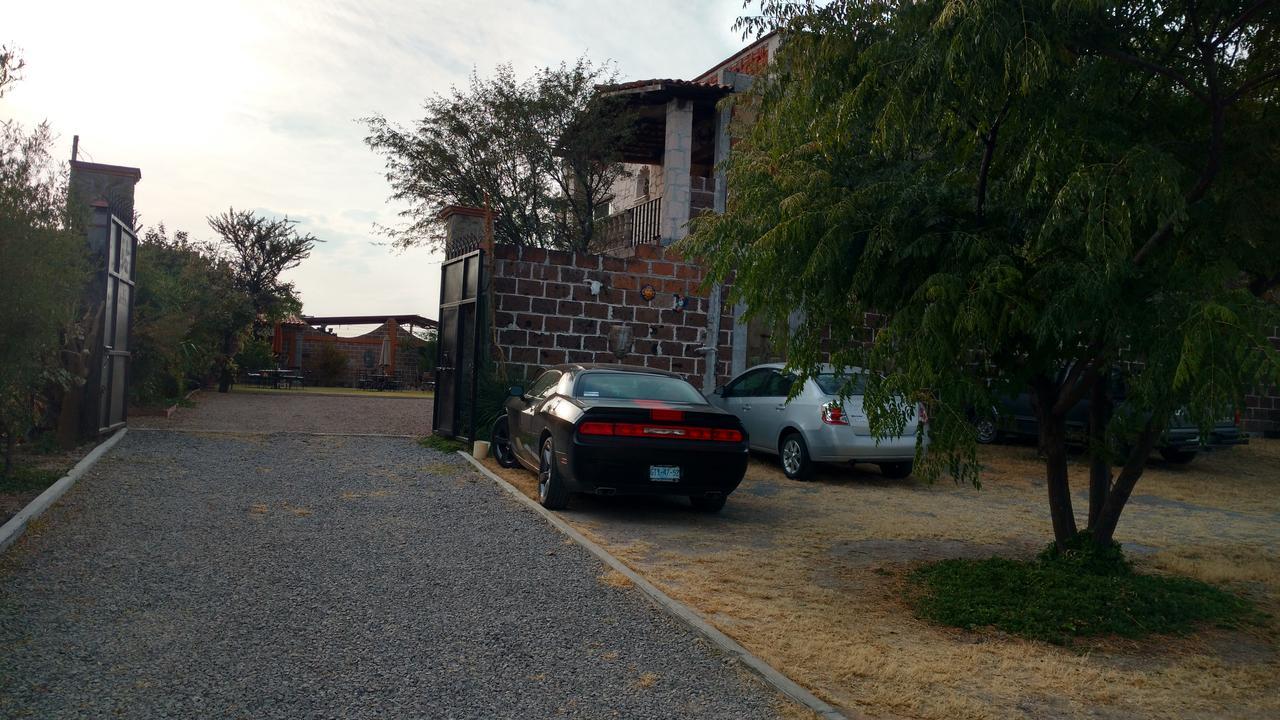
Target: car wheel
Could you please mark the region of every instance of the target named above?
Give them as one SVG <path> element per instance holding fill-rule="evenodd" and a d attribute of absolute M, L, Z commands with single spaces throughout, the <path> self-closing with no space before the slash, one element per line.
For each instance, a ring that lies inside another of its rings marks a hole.
<path fill-rule="evenodd" d="M 981 444 L 990 444 L 995 442 L 998 438 L 999 434 L 994 420 L 989 418 L 984 418 L 979 420 L 975 423 L 976 437 L 977 442 Z"/>
<path fill-rule="evenodd" d="M 894 479 L 899 479 L 908 477 L 913 471 L 913 462 L 893 462 L 891 463 L 880 463 L 879 465 L 883 476 Z"/>
<path fill-rule="evenodd" d="M 518 467 L 519 463 L 515 457 L 509 434 L 509 419 L 504 415 L 495 422 L 491 435 L 491 452 L 500 466 L 506 468 L 513 468 Z"/>
<path fill-rule="evenodd" d="M 723 509 L 728 497 L 722 494 L 710 497 L 704 496 L 690 496 L 690 500 L 693 508 L 697 511 L 712 514 L 717 513 Z"/>
<path fill-rule="evenodd" d="M 554 443 L 551 437 L 546 437 L 542 443 L 538 479 L 538 489 L 540 505 L 548 509 L 555 510 L 564 509 L 568 505 L 569 493 L 561 476 L 555 461 Z"/>
<path fill-rule="evenodd" d="M 1161 456 L 1168 462 L 1179 464 L 1186 464 L 1191 462 L 1197 455 L 1196 451 L 1179 450 L 1166 448 L 1160 450 Z"/>
<path fill-rule="evenodd" d="M 791 432 L 784 436 L 781 442 L 779 452 L 780 460 L 785 474 L 788 478 L 798 480 L 807 480 L 812 473 L 812 463 L 803 437 L 798 432 Z"/>

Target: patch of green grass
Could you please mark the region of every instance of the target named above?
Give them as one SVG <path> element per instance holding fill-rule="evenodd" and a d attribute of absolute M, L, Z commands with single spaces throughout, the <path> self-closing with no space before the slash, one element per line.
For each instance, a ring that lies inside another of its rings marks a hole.
<path fill-rule="evenodd" d="M 1205 622 L 1228 628 L 1259 620 L 1260 614 L 1247 599 L 1206 583 L 1184 577 L 1149 575 L 1133 572 L 1117 547 L 1092 552 L 1069 546 L 1066 552 L 1050 549 L 1033 561 L 1020 561 L 994 557 L 983 560 L 952 559 L 928 564 L 911 574 L 912 602 L 919 616 L 935 623 L 968 629 L 994 627 L 1018 636 L 1066 645 L 1073 638 L 1106 635 L 1134 638 L 1156 633 L 1184 633 Z"/>
<path fill-rule="evenodd" d="M 449 439 L 434 435 L 428 435 L 418 440 L 418 444 L 426 448 L 448 453 L 453 453 L 465 449 L 464 443 L 453 439 Z"/>
<path fill-rule="evenodd" d="M 34 491 L 42 491 L 61 477 L 62 473 L 52 470 L 16 465 L 8 476 L 0 476 L 0 493 L 22 493 Z"/>

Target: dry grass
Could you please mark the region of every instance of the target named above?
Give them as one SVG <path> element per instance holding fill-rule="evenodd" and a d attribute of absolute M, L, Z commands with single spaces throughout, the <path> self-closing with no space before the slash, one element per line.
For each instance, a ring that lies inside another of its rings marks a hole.
<path fill-rule="evenodd" d="M 620 589 L 629 588 L 634 584 L 627 576 L 616 570 L 611 569 L 599 576 L 600 583 L 609 587 Z"/>
<path fill-rule="evenodd" d="M 1242 631 L 1206 630 L 1187 637 L 1158 637 L 1136 642 L 1105 639 L 1069 650 L 991 632 L 968 632 L 932 626 L 915 618 L 902 598 L 905 573 L 920 562 L 948 557 L 1031 556 L 1050 538 L 1041 468 L 1033 448 L 996 446 L 981 449 L 985 469 L 983 489 L 885 479 L 873 470 L 825 469 L 812 484 L 788 481 L 771 462 L 752 461 L 745 481 L 719 518 L 692 513 L 678 501 L 580 498 L 561 516 L 665 591 L 702 612 L 716 626 L 832 704 L 879 717 L 940 718 L 1038 718 L 1101 717 L 1280 718 L 1280 664 L 1275 623 Z M 1153 461 L 1121 523 L 1120 541 L 1130 542 L 1136 563 L 1147 571 L 1178 573 L 1225 585 L 1254 599 L 1265 612 L 1280 616 L 1280 441 L 1258 441 L 1178 467 Z M 536 491 L 532 474 L 488 466 L 530 496 Z M 1073 487 L 1082 492 L 1088 468 L 1078 462 L 1072 469 Z"/>
<path fill-rule="evenodd" d="M 659 680 L 659 676 L 655 673 L 647 671 L 638 676 L 632 685 L 639 689 L 649 689 L 655 686 Z"/>

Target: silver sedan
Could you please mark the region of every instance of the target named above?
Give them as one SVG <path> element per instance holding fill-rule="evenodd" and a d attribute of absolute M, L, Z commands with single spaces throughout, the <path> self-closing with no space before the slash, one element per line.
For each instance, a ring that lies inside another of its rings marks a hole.
<path fill-rule="evenodd" d="M 710 402 L 736 415 L 746 428 L 751 449 L 779 456 L 785 473 L 791 479 L 805 479 L 812 473 L 814 462 L 863 462 L 877 464 L 885 477 L 902 478 L 911 474 L 916 452 L 916 435 L 919 424 L 927 420 L 918 409 L 911 413 L 900 436 L 878 439 L 873 436 L 864 410 L 861 386 L 858 380 L 862 370 L 853 368 L 842 374 L 825 365 L 816 377 L 810 378 L 791 401 L 787 400 L 797 376 L 786 371 L 784 364 L 766 364 L 750 368 L 724 386 L 716 388 L 709 398 Z M 854 392 L 842 402 L 838 396 L 842 386 L 850 377 L 855 381 Z"/>

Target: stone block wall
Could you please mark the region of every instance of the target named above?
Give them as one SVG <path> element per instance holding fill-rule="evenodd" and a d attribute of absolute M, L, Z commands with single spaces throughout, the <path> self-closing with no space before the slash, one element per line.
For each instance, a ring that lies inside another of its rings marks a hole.
<path fill-rule="evenodd" d="M 494 334 L 495 352 L 500 353 L 512 378 L 531 378 L 544 367 L 569 362 L 626 364 L 676 372 L 701 390 L 705 359 L 698 350 L 706 345 L 708 301 L 699 288 L 704 273 L 699 265 L 685 260 L 677 251 L 654 245 L 638 246 L 634 257 L 623 258 L 498 244 L 493 248 Z M 711 340 L 717 345 L 716 383 L 729 380 L 733 321 L 731 307 L 722 307 L 719 329 Z M 633 343 L 629 352 L 619 360 L 610 348 L 610 329 L 623 326 L 631 328 Z M 643 288 L 652 287 L 654 298 L 646 301 Z M 600 284 L 593 294 L 593 281 Z"/>

